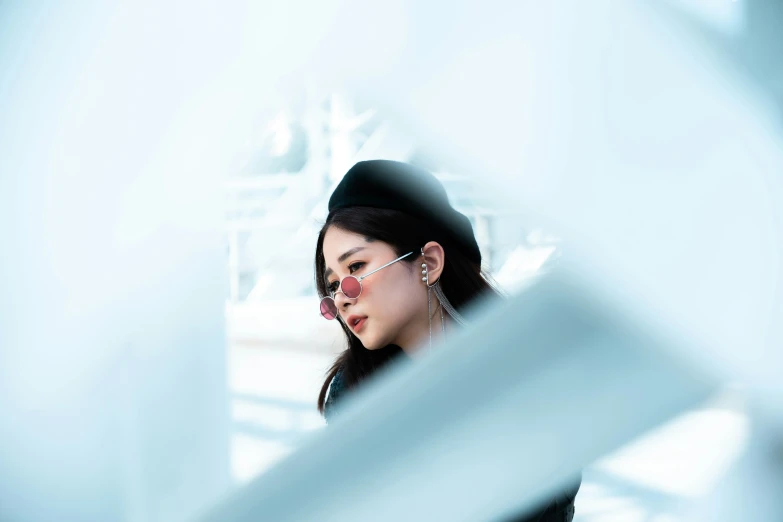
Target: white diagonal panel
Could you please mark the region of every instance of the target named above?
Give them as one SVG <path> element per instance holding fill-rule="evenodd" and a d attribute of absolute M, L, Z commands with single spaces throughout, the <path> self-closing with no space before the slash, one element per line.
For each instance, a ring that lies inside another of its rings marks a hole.
<path fill-rule="evenodd" d="M 570 276 L 552 272 L 528 292 L 513 299 L 501 309 L 485 313 L 471 329 L 416 364 L 404 364 L 358 399 L 353 400 L 329 428 L 306 443 L 299 451 L 229 499 L 204 520 L 230 522 L 257 520 L 293 521 L 370 520 L 376 521 L 421 520 L 490 520 L 528 506 L 597 457 L 703 399 L 712 388 L 712 381 L 671 354 L 680 347 L 671 338 L 654 332 L 628 309 L 597 295 L 594 289 L 575 284 Z"/>

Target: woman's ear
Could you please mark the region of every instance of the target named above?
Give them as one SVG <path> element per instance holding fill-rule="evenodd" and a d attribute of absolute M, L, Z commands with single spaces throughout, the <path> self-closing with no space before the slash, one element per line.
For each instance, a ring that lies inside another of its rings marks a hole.
<path fill-rule="evenodd" d="M 443 248 L 438 242 L 430 241 L 423 246 L 423 262 L 427 264 L 429 283 L 431 285 L 435 284 L 439 279 L 443 271 L 445 263 L 445 252 Z"/>

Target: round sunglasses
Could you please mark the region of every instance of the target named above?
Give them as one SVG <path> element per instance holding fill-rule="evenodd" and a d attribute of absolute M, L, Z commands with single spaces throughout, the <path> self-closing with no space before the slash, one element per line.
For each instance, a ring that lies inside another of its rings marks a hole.
<path fill-rule="evenodd" d="M 339 312 L 334 297 L 339 291 L 347 298 L 352 299 L 356 299 L 362 294 L 362 280 L 384 268 L 385 268 L 405 258 L 415 252 L 410 252 L 368 273 L 358 277 L 350 275 L 343 278 L 340 282 L 339 288 L 329 296 L 323 297 L 320 303 L 320 312 L 323 317 L 328 320 L 332 320 L 336 318 Z"/>

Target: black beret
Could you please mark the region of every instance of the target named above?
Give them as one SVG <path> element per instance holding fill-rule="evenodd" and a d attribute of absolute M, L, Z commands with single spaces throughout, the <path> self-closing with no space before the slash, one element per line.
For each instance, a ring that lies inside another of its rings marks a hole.
<path fill-rule="evenodd" d="M 444 188 L 437 178 L 428 171 L 406 163 L 387 160 L 371 160 L 356 163 L 345 175 L 330 197 L 328 208 L 330 213 L 337 209 L 360 206 L 396 210 L 415 216 L 431 223 L 438 232 L 450 240 L 472 261 L 481 264 L 481 254 L 469 219 L 451 206 Z"/>

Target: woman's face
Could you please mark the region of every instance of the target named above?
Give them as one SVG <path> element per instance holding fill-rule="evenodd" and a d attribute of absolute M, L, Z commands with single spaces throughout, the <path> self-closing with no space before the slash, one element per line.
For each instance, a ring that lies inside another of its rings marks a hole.
<path fill-rule="evenodd" d="M 416 252 L 406 258 L 376 272 L 361 281 L 362 289 L 361 295 L 355 299 L 347 299 L 341 291 L 333 294 L 340 318 L 360 340 L 367 349 L 374 350 L 393 344 L 406 348 L 417 342 L 428 327 L 427 296 L 426 287 L 421 279 L 421 253 Z M 327 287 L 333 292 L 338 288 L 339 281 L 349 275 L 359 277 L 372 271 L 399 257 L 389 244 L 378 241 L 369 241 L 363 236 L 332 226 L 326 232 L 323 243 L 323 254 L 326 267 L 325 278 Z M 413 267 L 405 261 L 414 261 Z"/>

